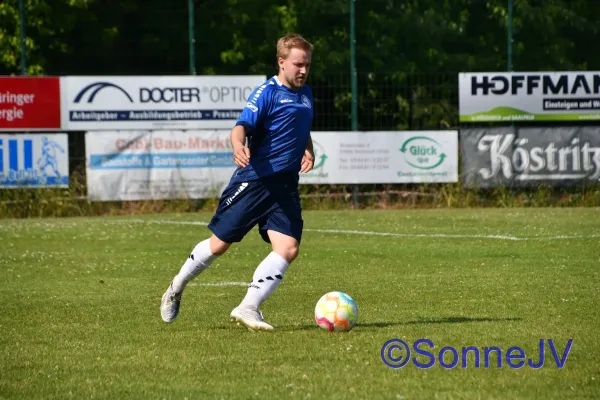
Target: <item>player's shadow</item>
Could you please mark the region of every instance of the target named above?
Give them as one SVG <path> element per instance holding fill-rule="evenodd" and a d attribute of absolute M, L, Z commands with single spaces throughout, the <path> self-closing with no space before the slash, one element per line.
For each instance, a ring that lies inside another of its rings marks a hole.
<path fill-rule="evenodd" d="M 359 322 L 355 327 L 366 328 L 384 328 L 392 326 L 399 326 L 405 324 L 401 322 L 373 322 L 361 323 Z M 303 324 L 305 325 L 285 326 L 276 329 L 280 330 L 287 331 L 312 330 L 317 330 L 321 329 L 315 324 Z"/>
<path fill-rule="evenodd" d="M 358 323 L 355 328 L 362 329 L 378 329 L 396 326 L 400 326 L 426 324 L 450 324 L 467 323 L 490 322 L 496 322 L 519 321 L 523 319 L 519 318 L 510 317 L 504 318 L 477 317 L 447 317 L 443 318 L 425 318 L 416 320 L 404 321 L 385 321 Z M 288 331 L 309 330 L 321 329 L 315 324 L 306 325 L 286 326 L 277 329 L 279 330 Z"/>
<path fill-rule="evenodd" d="M 512 317 L 502 318 L 480 317 L 470 318 L 472 317 L 446 317 L 444 318 L 424 318 L 405 322 L 401 325 L 435 324 L 461 323 L 478 322 L 498 322 L 515 321 L 519 321 L 523 319 L 519 318 Z"/>

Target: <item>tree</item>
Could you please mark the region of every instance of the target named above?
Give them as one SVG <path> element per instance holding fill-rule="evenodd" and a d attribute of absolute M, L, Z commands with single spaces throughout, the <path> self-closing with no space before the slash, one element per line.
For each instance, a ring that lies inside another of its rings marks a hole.
<path fill-rule="evenodd" d="M 25 30 L 26 36 L 25 47 L 28 75 L 37 75 L 45 73 L 46 69 L 52 66 L 54 54 L 68 52 L 71 32 L 76 22 L 84 17 L 87 6 L 93 0 L 24 0 Z M 0 74 L 19 74 L 21 53 L 20 38 L 19 5 L 18 0 L 5 0 L 0 5 Z"/>
<path fill-rule="evenodd" d="M 507 0 L 356 0 L 357 69 L 359 74 L 359 129 L 438 128 L 457 125 L 457 73 L 465 71 L 504 71 L 507 67 Z M 25 0 L 28 72 L 60 75 L 176 75 L 189 73 L 187 0 Z M 301 33 L 315 45 L 310 83 L 315 93 L 316 129 L 349 129 L 351 118 L 349 0 L 234 0 L 195 0 L 196 67 L 198 74 L 263 74 L 269 76 L 276 72 L 275 43 L 280 36 L 293 30 Z M 595 50 L 600 40 L 600 2 L 581 0 L 514 0 L 513 68 L 519 71 L 600 69 L 600 54 Z M 0 73 L 19 73 L 18 0 L 0 2 Z"/>

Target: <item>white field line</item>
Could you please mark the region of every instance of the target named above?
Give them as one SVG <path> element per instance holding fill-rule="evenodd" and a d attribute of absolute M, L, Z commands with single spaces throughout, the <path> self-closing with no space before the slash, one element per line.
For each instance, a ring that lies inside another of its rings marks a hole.
<path fill-rule="evenodd" d="M 508 235 L 492 235 L 470 234 L 414 234 L 397 233 L 353 230 L 323 229 L 304 229 L 304 231 L 309 232 L 340 234 L 347 234 L 369 236 L 381 236 L 411 238 L 453 238 L 476 239 L 490 239 L 516 241 L 539 240 L 558 240 L 581 239 L 600 238 L 600 234 L 586 235 L 577 235 L 569 236 L 565 235 L 540 237 L 519 237 Z M 119 221 L 124 223 L 131 222 L 140 223 L 174 225 L 188 225 L 207 226 L 208 222 L 196 221 L 180 221 L 158 220 L 130 219 Z"/>
<path fill-rule="evenodd" d="M 197 286 L 214 287 L 231 286 L 235 286 L 248 287 L 250 283 L 242 282 L 227 282 L 207 283 L 200 283 L 192 282 L 187 285 L 188 286 Z"/>

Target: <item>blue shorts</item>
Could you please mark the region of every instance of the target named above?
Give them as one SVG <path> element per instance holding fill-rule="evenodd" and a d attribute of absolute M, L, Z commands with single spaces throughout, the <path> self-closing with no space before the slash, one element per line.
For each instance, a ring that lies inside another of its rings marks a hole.
<path fill-rule="evenodd" d="M 297 174 L 292 175 L 276 175 L 256 181 L 230 183 L 225 189 L 220 199 L 218 207 L 208 227 L 218 238 L 227 243 L 240 242 L 247 233 L 257 225 L 262 238 L 265 242 L 270 243 L 266 230 L 273 230 L 294 238 L 300 243 L 303 229 L 303 222 L 299 195 Z"/>

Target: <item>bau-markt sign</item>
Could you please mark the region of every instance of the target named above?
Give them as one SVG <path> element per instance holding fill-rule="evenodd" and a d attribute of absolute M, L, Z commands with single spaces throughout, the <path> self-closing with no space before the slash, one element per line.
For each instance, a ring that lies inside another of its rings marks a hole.
<path fill-rule="evenodd" d="M 459 73 L 459 106 L 460 122 L 542 121 L 571 121 L 600 120 L 600 71 L 594 72 L 553 72 L 543 73 L 539 72 L 487 73 Z"/>

